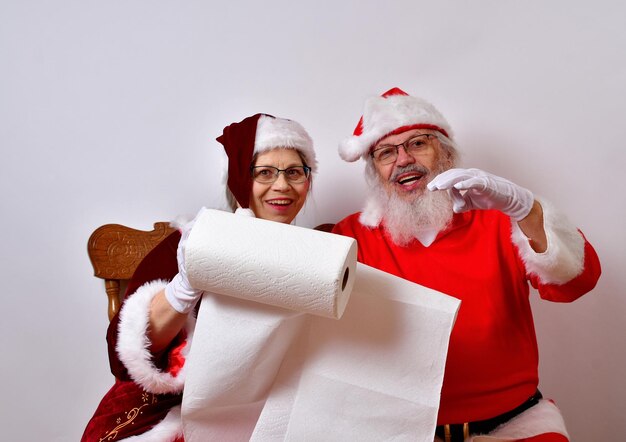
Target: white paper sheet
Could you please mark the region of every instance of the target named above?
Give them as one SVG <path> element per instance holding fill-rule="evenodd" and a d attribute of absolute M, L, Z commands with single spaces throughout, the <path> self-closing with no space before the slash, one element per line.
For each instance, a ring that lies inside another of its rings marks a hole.
<path fill-rule="evenodd" d="M 187 362 L 188 373 L 182 409 L 186 441 L 229 440 L 282 441 L 408 440 L 432 442 L 436 420 L 449 337 L 460 302 L 456 299 L 358 263 L 356 280 L 350 301 L 341 320 L 323 318 L 220 296 L 205 295 L 199 314 L 191 353 Z"/>
<path fill-rule="evenodd" d="M 183 401 L 183 422 L 186 441 L 218 441 L 222 442 L 249 440 L 268 393 L 288 349 L 298 335 L 309 316 L 294 311 L 215 294 L 205 293 L 200 308 L 191 350 L 186 363 L 186 377 Z"/>

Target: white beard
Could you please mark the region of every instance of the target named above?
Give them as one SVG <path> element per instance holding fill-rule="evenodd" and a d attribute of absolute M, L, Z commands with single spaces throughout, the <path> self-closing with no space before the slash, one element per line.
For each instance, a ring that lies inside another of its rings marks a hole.
<path fill-rule="evenodd" d="M 434 235 L 443 230 L 450 224 L 453 215 L 451 198 L 447 192 L 424 190 L 422 195 L 418 196 L 411 202 L 401 198 L 396 193 L 392 194 L 387 203 L 387 210 L 383 218 L 383 222 L 393 242 L 398 245 L 405 246 L 415 239 L 419 239 L 424 244 L 424 236 L 432 232 L 434 241 Z M 425 245 L 429 245 L 432 241 Z"/>
<path fill-rule="evenodd" d="M 393 242 L 400 246 L 404 246 L 417 239 L 426 246 L 430 245 L 437 233 L 445 229 L 450 223 L 453 217 L 452 200 L 448 193 L 443 191 L 431 191 L 424 189 L 412 197 L 401 196 L 392 190 L 387 190 L 377 174 L 373 173 L 369 175 L 370 198 L 372 205 L 382 209 L 382 221 Z M 429 181 L 435 177 L 440 171 L 430 173 L 421 179 Z"/>

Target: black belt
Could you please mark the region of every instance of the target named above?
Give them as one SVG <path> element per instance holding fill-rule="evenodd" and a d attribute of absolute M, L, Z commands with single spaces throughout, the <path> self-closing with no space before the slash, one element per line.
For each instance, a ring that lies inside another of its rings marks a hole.
<path fill-rule="evenodd" d="M 465 423 L 441 425 L 437 426 L 435 434 L 446 442 L 461 442 L 466 438 L 474 434 L 488 434 L 496 428 L 535 405 L 542 399 L 542 395 L 537 389 L 536 393 L 529 398 L 523 403 L 517 407 L 509 411 L 495 417 L 489 419 Z"/>

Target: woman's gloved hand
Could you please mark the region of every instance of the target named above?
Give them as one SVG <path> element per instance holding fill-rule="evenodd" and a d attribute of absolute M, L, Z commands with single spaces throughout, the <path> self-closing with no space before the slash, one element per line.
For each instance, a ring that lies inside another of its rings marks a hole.
<path fill-rule="evenodd" d="M 190 285 L 187 277 L 184 258 L 185 254 L 185 247 L 189 235 L 197 218 L 204 209 L 201 209 L 194 219 L 180 228 L 181 234 L 181 238 L 178 244 L 177 250 L 178 274 L 169 282 L 165 288 L 165 296 L 167 300 L 174 309 L 180 313 L 185 314 L 192 310 L 202 295 L 203 291 L 195 289 Z"/>
<path fill-rule="evenodd" d="M 185 224 L 180 228 L 181 234 L 181 238 L 178 244 L 177 253 L 178 273 L 165 288 L 165 297 L 171 306 L 180 313 L 185 314 L 193 309 L 202 295 L 204 291 L 195 289 L 191 285 L 187 277 L 185 263 L 185 248 L 188 237 L 197 219 L 206 209 L 202 208 L 193 220 Z M 235 213 L 240 216 L 245 216 L 254 217 L 252 210 L 239 208 Z"/>

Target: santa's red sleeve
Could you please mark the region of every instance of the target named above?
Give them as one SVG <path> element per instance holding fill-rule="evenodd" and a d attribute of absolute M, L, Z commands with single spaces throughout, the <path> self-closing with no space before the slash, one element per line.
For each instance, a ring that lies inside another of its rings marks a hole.
<path fill-rule="evenodd" d="M 556 302 L 570 302 L 577 299 L 594 288 L 601 274 L 601 268 L 598 256 L 594 249 L 581 232 L 560 212 L 547 201 L 539 200 L 543 210 L 544 229 L 546 233 L 548 246 L 546 251 L 542 253 L 535 252 L 530 246 L 528 239 L 523 233 L 516 222 L 512 221 L 512 240 L 517 247 L 532 286 L 539 290 L 540 296 L 544 299 Z"/>

